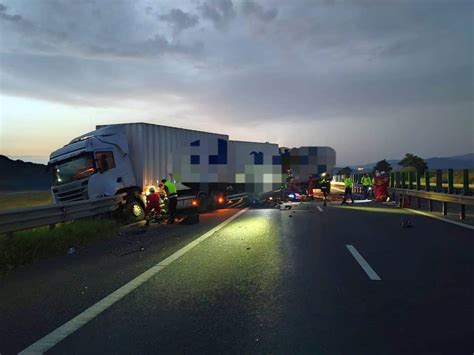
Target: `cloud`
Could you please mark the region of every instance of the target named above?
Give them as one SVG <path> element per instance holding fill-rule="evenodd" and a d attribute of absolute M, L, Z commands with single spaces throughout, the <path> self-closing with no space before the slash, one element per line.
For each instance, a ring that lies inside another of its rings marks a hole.
<path fill-rule="evenodd" d="M 7 7 L 4 5 L 0 3 L 0 19 L 8 21 L 19 21 L 23 18 L 19 15 L 10 15 L 6 13 L 7 11 Z"/>
<path fill-rule="evenodd" d="M 168 14 L 159 16 L 159 19 L 164 21 L 168 23 L 172 27 L 175 34 L 179 34 L 182 31 L 196 26 L 200 22 L 197 16 L 186 13 L 179 9 L 172 9 Z"/>
<path fill-rule="evenodd" d="M 159 57 L 167 55 L 183 55 L 191 57 L 198 54 L 202 49 L 202 42 L 198 40 L 187 42 L 176 40 L 166 35 L 166 29 L 158 27 L 153 19 L 147 18 L 147 11 L 146 7 L 142 13 L 128 2 L 103 1 L 99 3 L 87 2 L 78 2 L 68 5 L 59 1 L 46 1 L 40 4 L 34 3 L 39 9 L 26 8 L 30 13 L 22 17 L 18 15 L 21 20 L 5 24 L 0 23 L 0 31 L 11 34 L 5 40 L 2 46 L 2 52 L 48 55 L 60 55 L 87 58 L 103 58 L 109 60 L 113 58 L 142 58 Z M 5 5 L 0 10 L 0 16 L 5 15 Z"/>
<path fill-rule="evenodd" d="M 212 22 L 216 29 L 223 30 L 227 29 L 230 23 L 236 16 L 232 0 L 211 0 L 204 3 L 198 7 L 200 11 L 203 18 L 208 20 Z"/>
<path fill-rule="evenodd" d="M 246 1 L 241 3 L 242 12 L 247 16 L 252 16 L 264 22 L 269 22 L 275 19 L 278 13 L 278 9 L 274 8 L 268 10 L 264 10 L 262 6 L 257 3 L 253 1 Z"/>
<path fill-rule="evenodd" d="M 0 78 L 2 94 L 34 98 L 71 105 L 79 110 L 83 107 L 141 108 L 136 117 L 128 114 L 123 119 L 153 118 L 166 107 L 167 116 L 194 128 L 211 129 L 216 121 L 224 131 L 244 139 L 272 140 L 287 144 L 332 144 L 350 160 L 357 155 L 340 140 L 340 130 L 346 125 L 361 127 L 387 126 L 399 145 L 409 148 L 413 138 L 407 127 L 430 126 L 430 134 L 443 136 L 445 129 L 441 116 L 449 117 L 451 132 L 444 145 L 467 151 L 472 141 L 465 132 L 473 132 L 466 122 L 472 119 L 474 92 L 472 81 L 473 66 L 472 17 L 473 5 L 472 1 L 435 2 L 427 8 L 425 0 L 402 2 L 349 2 L 335 1 L 330 3 L 301 0 L 297 2 L 271 0 L 246 2 L 207 0 L 196 5 L 196 0 L 173 2 L 154 3 L 151 10 L 149 0 L 80 2 L 53 1 L 1 0 L 6 5 L 0 5 Z M 370 155 L 369 146 L 384 143 L 369 135 L 361 154 Z M 423 146 L 427 155 L 437 155 L 435 151 Z M 395 125 L 401 119 L 406 125 Z M 322 126 L 327 134 L 319 133 Z"/>

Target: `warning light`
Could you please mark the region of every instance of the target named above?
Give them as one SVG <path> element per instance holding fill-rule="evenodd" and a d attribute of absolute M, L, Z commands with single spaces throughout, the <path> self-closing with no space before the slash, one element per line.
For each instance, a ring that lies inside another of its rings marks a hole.
<path fill-rule="evenodd" d="M 192 200 L 192 206 L 197 206 L 198 204 L 199 203 L 195 200 Z"/>
<path fill-rule="evenodd" d="M 218 203 L 221 204 L 224 202 L 224 198 L 223 197 L 219 197 L 218 199 Z"/>

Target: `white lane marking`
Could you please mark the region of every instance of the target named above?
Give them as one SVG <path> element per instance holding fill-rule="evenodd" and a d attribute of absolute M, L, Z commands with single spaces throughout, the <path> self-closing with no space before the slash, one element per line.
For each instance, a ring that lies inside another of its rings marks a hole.
<path fill-rule="evenodd" d="M 316 206 L 319 211 L 322 212 L 323 212 L 323 210 L 320 206 Z"/>
<path fill-rule="evenodd" d="M 60 342 L 106 310 L 115 303 L 140 286 L 187 252 L 208 238 L 247 211 L 248 207 L 227 219 L 209 231 L 199 237 L 184 247 L 135 278 L 81 313 L 31 345 L 18 354 L 42 354 Z"/>
<path fill-rule="evenodd" d="M 436 219 L 449 223 L 457 225 L 461 227 L 462 227 L 474 230 L 474 226 L 459 222 L 455 221 L 445 218 L 441 217 L 422 211 L 406 208 L 406 210 L 422 215 Z"/>
<path fill-rule="evenodd" d="M 366 273 L 371 280 L 378 280 L 376 281 L 382 280 L 367 262 L 359 253 L 355 248 L 354 246 L 350 245 L 346 245 L 346 247 Z"/>

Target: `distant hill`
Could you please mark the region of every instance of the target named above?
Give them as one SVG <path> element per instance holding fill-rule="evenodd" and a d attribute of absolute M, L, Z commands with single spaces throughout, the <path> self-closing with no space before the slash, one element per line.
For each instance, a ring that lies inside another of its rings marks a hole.
<path fill-rule="evenodd" d="M 437 157 L 424 160 L 427 162 L 430 169 L 474 169 L 474 153 L 470 153 L 472 154 L 467 154 L 458 156 L 448 157 Z"/>
<path fill-rule="evenodd" d="M 473 153 L 449 157 L 436 157 L 425 159 L 425 160 L 429 167 L 429 170 L 444 169 L 474 169 L 474 153 Z M 350 167 L 353 169 L 362 168 L 366 171 L 372 171 L 376 163 L 372 163 L 361 165 L 354 165 Z M 391 164 L 394 171 L 398 171 L 401 170 L 401 166 L 397 165 L 400 160 L 392 159 L 387 161 Z"/>
<path fill-rule="evenodd" d="M 47 190 L 51 187 L 52 181 L 52 175 L 47 170 L 46 165 L 27 162 L 20 160 L 13 160 L 3 155 L 0 155 L 0 191 L 20 191 L 43 190 Z"/>

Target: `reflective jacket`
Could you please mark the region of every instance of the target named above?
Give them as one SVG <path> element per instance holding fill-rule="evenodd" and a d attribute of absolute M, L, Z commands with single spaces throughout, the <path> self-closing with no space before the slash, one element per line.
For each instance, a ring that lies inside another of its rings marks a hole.
<path fill-rule="evenodd" d="M 363 176 L 365 177 L 362 177 L 361 181 L 363 186 L 370 186 L 371 184 L 371 178 L 367 176 L 368 177 Z"/>
<path fill-rule="evenodd" d="M 165 188 L 166 189 L 168 198 L 173 197 L 177 197 L 177 191 L 176 187 L 174 183 L 170 181 L 166 181 L 164 184 Z"/>
<path fill-rule="evenodd" d="M 353 186 L 353 182 L 351 178 L 345 178 L 344 180 L 344 184 L 346 188 L 348 187 L 352 188 Z"/>

